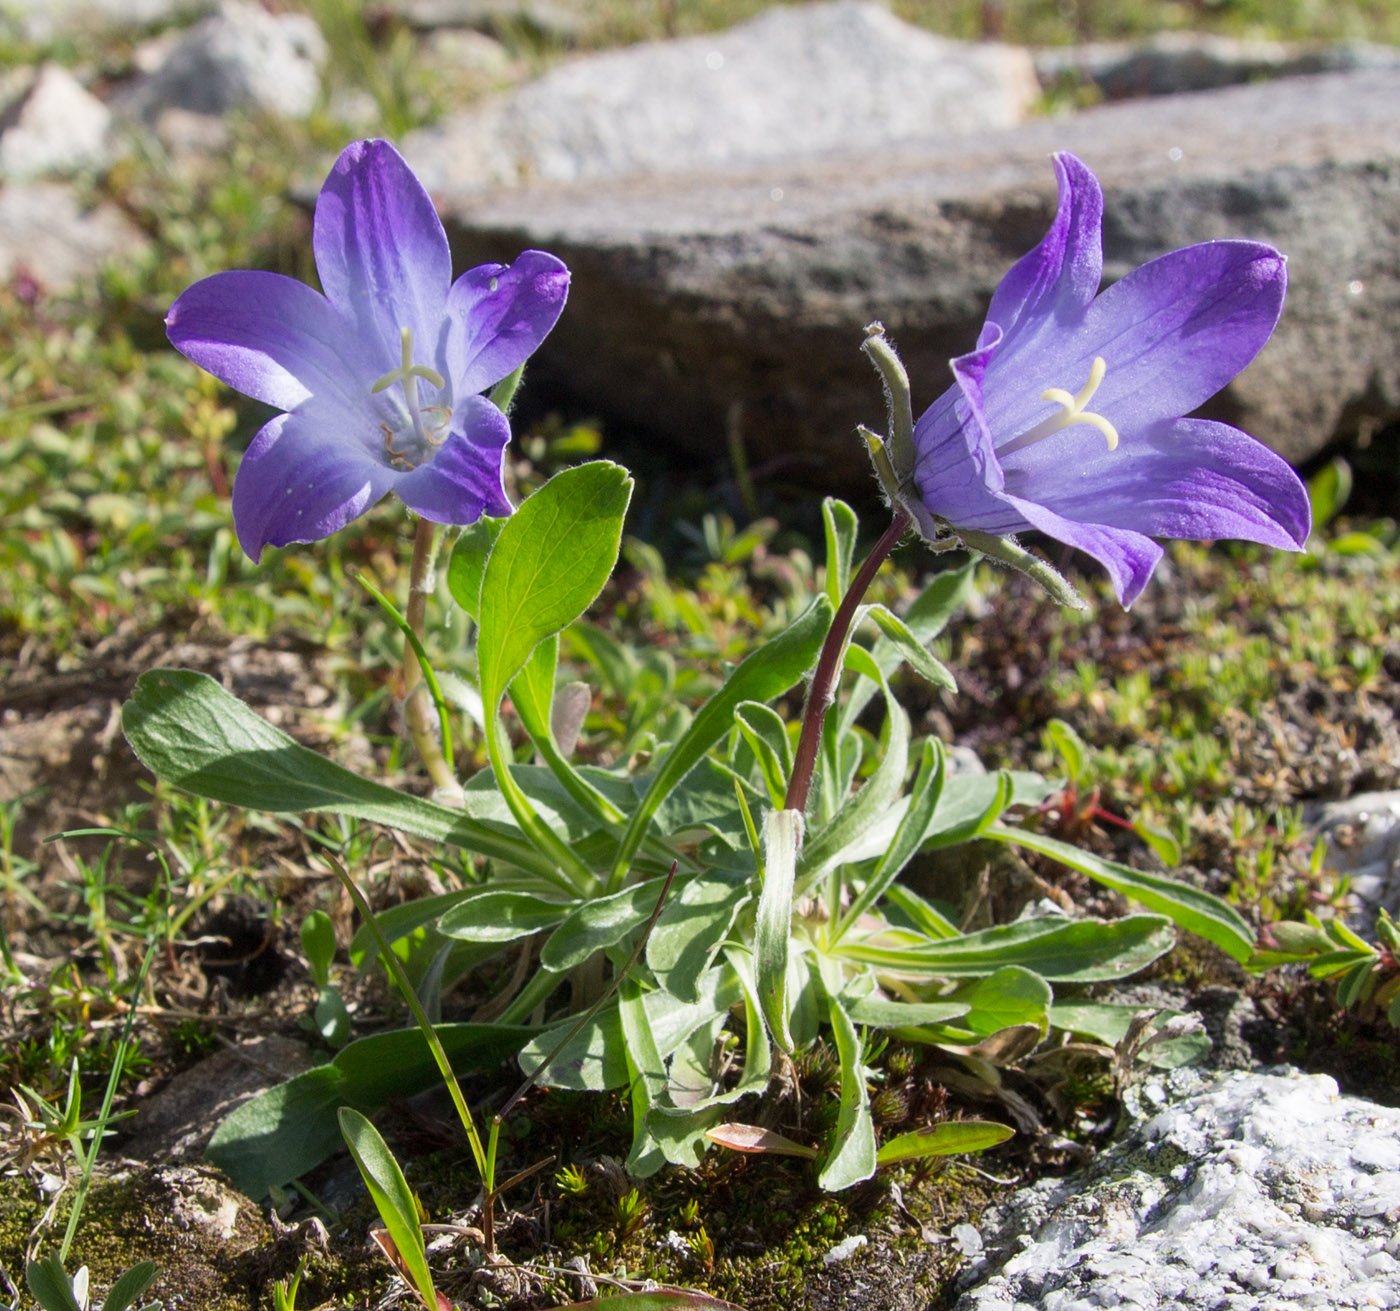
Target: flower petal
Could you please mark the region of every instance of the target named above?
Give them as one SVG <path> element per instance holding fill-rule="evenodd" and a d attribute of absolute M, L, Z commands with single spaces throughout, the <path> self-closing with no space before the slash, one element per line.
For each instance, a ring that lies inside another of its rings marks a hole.
<path fill-rule="evenodd" d="M 569 287 L 569 270 L 554 255 L 528 249 L 510 265 L 488 264 L 469 270 L 454 283 L 448 295 L 447 312 L 449 319 L 444 370 L 453 378 L 455 395 L 480 392 L 509 375 L 532 354 L 560 317 Z"/>
<path fill-rule="evenodd" d="M 1257 440 L 1227 424 L 1204 420 L 1183 419 L 1159 423 L 1145 432 L 1125 435 L 1117 452 L 1101 454 L 1070 476 L 1038 489 L 1040 501 L 1059 515 L 1162 537 L 1209 540 L 1225 538 L 1247 540 L 1282 549 L 1299 549 L 1305 544 L 1311 527 L 1311 508 L 1305 487 L 1288 463 Z"/>
<path fill-rule="evenodd" d="M 347 340 L 345 325 L 328 301 L 309 286 L 280 274 L 255 271 L 225 271 L 193 284 L 175 300 L 165 320 L 168 338 L 181 353 L 241 393 L 285 410 L 292 410 L 313 395 L 347 397 L 358 386 L 354 375 L 355 345 Z"/>
<path fill-rule="evenodd" d="M 508 515 L 512 508 L 503 490 L 502 475 L 504 451 L 510 440 L 509 422 L 498 408 L 483 397 L 470 395 L 460 399 L 452 417 L 451 433 L 432 459 L 397 480 L 393 490 L 413 511 L 434 522 L 459 525 L 471 524 L 484 514 Z"/>
<path fill-rule="evenodd" d="M 436 359 L 440 350 L 444 303 L 451 276 L 451 258 L 444 229 L 424 188 L 394 147 L 382 139 L 353 142 L 338 158 L 317 199 L 312 242 L 319 275 L 327 298 L 357 329 L 362 339 L 375 345 L 380 375 L 401 363 L 401 329 L 408 327 L 414 333 L 414 356 L 419 363 Z"/>
<path fill-rule="evenodd" d="M 1060 191 L 1057 212 L 1046 237 L 1008 272 L 995 292 L 987 318 L 999 325 L 1009 344 L 1024 332 L 1034 333 L 1046 321 L 1057 325 L 1075 321 L 1097 293 L 1102 275 L 1101 229 L 1103 205 L 1102 189 L 1093 173 L 1074 155 L 1062 151 L 1053 157 Z"/>
<path fill-rule="evenodd" d="M 1077 521 L 1058 514 L 1044 506 L 1007 494 L 1006 499 L 1020 509 L 1032 527 L 1059 541 L 1091 556 L 1103 564 L 1121 604 L 1129 608 L 1145 586 L 1163 553 L 1162 548 L 1149 537 L 1131 529 Z"/>
<path fill-rule="evenodd" d="M 927 511 L 949 522 L 990 532 L 1016 532 L 1014 527 L 992 526 L 1005 517 L 1005 507 L 996 496 L 1003 486 L 1003 478 L 982 413 L 982 378 L 1002 339 L 995 324 L 988 323 L 979 348 L 950 362 L 956 382 L 916 421 L 914 435 L 915 458 L 914 479 Z"/>
<path fill-rule="evenodd" d="M 279 415 L 262 428 L 246 451 L 235 478 L 232 501 L 235 524 L 242 549 L 256 562 L 265 546 L 318 540 L 336 532 L 379 500 L 395 483 L 395 472 L 374 459 L 359 441 L 344 438 L 343 421 L 330 422 L 319 412 Z"/>
<path fill-rule="evenodd" d="M 1023 356 L 1015 379 L 998 377 L 999 386 L 1016 385 L 1035 397 L 1044 386 L 1076 390 L 1088 376 L 1094 356 L 1105 358 L 1108 371 L 1093 398 L 1092 409 L 1108 418 L 1120 431 L 1145 429 L 1155 422 L 1188 414 L 1226 385 L 1253 360 L 1273 332 L 1282 308 L 1287 279 L 1284 257 L 1271 246 L 1247 241 L 1215 241 L 1177 250 L 1141 266 L 1104 292 L 1091 304 L 1077 333 L 1056 338 L 1033 365 Z"/>

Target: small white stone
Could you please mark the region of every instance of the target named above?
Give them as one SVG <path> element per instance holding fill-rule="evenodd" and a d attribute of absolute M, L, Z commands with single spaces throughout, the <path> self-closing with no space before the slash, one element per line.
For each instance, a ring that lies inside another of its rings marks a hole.
<path fill-rule="evenodd" d="M 984 1245 L 981 1235 L 975 1227 L 969 1224 L 959 1224 L 952 1229 L 951 1234 L 954 1244 L 962 1255 L 970 1258 L 980 1255 L 984 1249 Z"/>
<path fill-rule="evenodd" d="M 825 1253 L 822 1258 L 822 1264 L 830 1265 L 846 1261 L 857 1251 L 868 1244 L 867 1235 L 857 1234 L 846 1238 Z"/>

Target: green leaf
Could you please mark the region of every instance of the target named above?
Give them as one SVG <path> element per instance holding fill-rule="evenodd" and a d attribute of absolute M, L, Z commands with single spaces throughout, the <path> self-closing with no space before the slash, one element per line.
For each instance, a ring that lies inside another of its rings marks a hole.
<path fill-rule="evenodd" d="M 72 1285 L 57 1254 L 51 1255 L 29 1263 L 26 1268 L 26 1282 L 32 1295 L 38 1300 L 44 1311 L 83 1311 L 73 1294 Z"/>
<path fill-rule="evenodd" d="M 334 987 L 324 987 L 320 990 L 313 1017 L 316 1032 L 332 1049 L 344 1046 L 350 1035 L 351 1021 L 340 992 Z"/>
<path fill-rule="evenodd" d="M 975 573 L 975 561 L 969 560 L 964 566 L 937 574 L 904 613 L 903 622 L 921 646 L 926 646 L 941 632 L 954 614 L 965 605 L 972 591 Z M 837 738 L 845 738 L 877 689 L 875 682 L 859 679 L 838 715 Z M 900 662 L 900 652 L 893 642 L 882 637 L 876 641 L 871 653 L 884 676 L 888 678 Z"/>
<path fill-rule="evenodd" d="M 739 1307 L 707 1295 L 686 1290 L 660 1290 L 658 1291 L 616 1294 L 600 1299 L 570 1304 L 560 1311 L 743 1311 Z"/>
<path fill-rule="evenodd" d="M 1050 856 L 1065 865 L 1167 917 L 1182 928 L 1211 941 L 1239 963 L 1250 959 L 1256 940 L 1248 924 L 1231 906 L 1205 892 L 1169 878 L 1139 871 L 1045 835 L 1026 830 L 994 827 L 985 832 L 984 837 L 1010 843 Z"/>
<path fill-rule="evenodd" d="M 628 886 L 615 893 L 582 902 L 561 922 L 545 943 L 540 955 L 541 964 L 552 971 L 565 972 L 580 964 L 596 952 L 623 940 L 627 935 L 645 923 L 654 909 L 665 882 L 664 876 Z"/>
<path fill-rule="evenodd" d="M 158 1275 L 158 1268 L 153 1262 L 143 1261 L 129 1268 L 112 1284 L 102 1305 L 101 1311 L 126 1311 L 145 1291 Z"/>
<path fill-rule="evenodd" d="M 1005 966 L 977 983 L 971 990 L 959 993 L 959 999 L 969 1003 L 969 1013 L 963 1023 L 967 1028 L 984 1038 L 1002 1029 L 1022 1025 L 1036 1025 L 1044 1036 L 1048 1023 L 1047 1012 L 1053 1000 L 1053 991 L 1040 974 L 1018 966 Z"/>
<path fill-rule="evenodd" d="M 845 940 L 834 949 L 835 955 L 894 970 L 954 978 L 983 976 L 1009 965 L 1019 965 L 1053 982 L 1094 982 L 1121 978 L 1146 966 L 1169 951 L 1176 941 L 1168 920 L 1161 916 L 1137 915 L 1110 922 L 1095 920 L 1068 920 L 1052 917 L 1023 920 L 951 939 L 908 947 L 885 947 Z"/>
<path fill-rule="evenodd" d="M 372 1113 L 394 1097 L 407 1097 L 439 1084 L 441 1076 L 422 1032 L 415 1028 L 370 1035 L 351 1042 L 328 1064 L 311 1069 L 242 1103 L 217 1128 L 205 1153 L 212 1163 L 225 1171 L 238 1189 L 256 1200 L 314 1168 L 337 1149 L 341 1137 L 335 1112 L 343 1105 Z M 516 1052 L 536 1030 L 517 1026 L 466 1023 L 437 1025 L 437 1034 L 458 1074 L 491 1070 Z"/>
<path fill-rule="evenodd" d="M 900 618 L 883 605 L 876 604 L 867 607 L 866 616 L 873 621 L 907 664 L 934 687 L 956 692 L 956 681 L 951 672 L 932 655 Z"/>
<path fill-rule="evenodd" d="M 1127 1034 L 1135 1017 L 1143 1008 L 1139 1006 L 1090 1001 L 1055 1002 L 1048 1016 L 1053 1026 L 1068 1033 L 1082 1034 L 1108 1046 L 1116 1046 Z M 1202 1032 L 1191 1032 L 1176 1038 L 1152 1044 L 1140 1053 L 1140 1058 L 1155 1068 L 1169 1069 L 1195 1063 L 1209 1052 L 1211 1045 L 1209 1036 Z M 1167 1021 L 1180 1015 L 1178 1011 L 1166 1010 L 1157 1017 L 1155 1027 L 1159 1028 Z"/>
<path fill-rule="evenodd" d="M 793 1041 L 789 1026 L 788 969 L 794 879 L 803 826 L 802 813 L 792 810 L 766 812 L 764 819 L 764 876 L 755 917 L 753 952 L 756 984 L 760 1008 L 772 1039 L 784 1052 L 792 1053 Z"/>
<path fill-rule="evenodd" d="M 759 763 L 772 807 L 782 808 L 793 763 L 793 748 L 783 719 L 770 707 L 761 702 L 743 702 L 735 711 L 735 723 Z"/>
<path fill-rule="evenodd" d="M 941 742 L 929 737 L 923 743 L 918 770 L 907 807 L 892 840 L 842 916 L 833 938 L 838 938 L 879 900 L 918 851 L 938 805 L 944 784 L 945 760 Z"/>
<path fill-rule="evenodd" d="M 596 1091 L 625 1086 L 629 1079 L 621 1021 L 615 1004 L 604 1009 L 584 1026 L 560 1052 L 543 1081 L 546 1086 Z M 667 1059 L 695 1028 L 740 1001 L 743 991 L 732 968 L 714 968 L 700 980 L 698 1002 L 684 1003 L 659 990 L 645 994 L 642 1000 L 659 1055 Z M 523 1073 L 532 1074 L 576 1023 L 574 1016 L 533 1037 L 520 1052 L 519 1063 Z"/>
<path fill-rule="evenodd" d="M 336 939 L 333 925 L 329 916 L 324 911 L 314 910 L 307 914 L 302 923 L 300 933 L 303 949 L 306 953 L 311 975 L 318 987 L 324 988 L 329 981 L 329 974 L 336 950 Z"/>
<path fill-rule="evenodd" d="M 664 908 L 646 944 L 646 959 L 660 986 L 683 1002 L 698 1001 L 698 981 L 706 972 L 733 922 L 740 906 L 753 895 L 750 879 L 721 871 L 706 871 L 685 883 Z"/>
<path fill-rule="evenodd" d="M 832 608 L 825 596 L 820 598 L 778 637 L 759 646 L 730 675 L 697 713 L 690 726 L 662 761 L 624 834 L 613 870 L 613 884 L 620 883 L 659 805 L 733 725 L 734 710 L 742 701 L 768 701 L 791 689 L 815 660 L 832 619 Z"/>
<path fill-rule="evenodd" d="M 451 552 L 446 576 L 449 591 L 456 602 L 473 620 L 477 620 L 480 612 L 480 591 L 488 559 L 503 528 L 508 521 L 507 517 L 482 516 L 476 522 L 461 529 Z"/>
<path fill-rule="evenodd" d="M 339 1124 L 346 1143 L 401 1260 L 427 1307 L 438 1306 L 436 1292 L 426 1258 L 425 1242 L 418 1216 L 416 1201 L 394 1156 L 370 1121 L 351 1107 L 342 1107 L 338 1114 Z"/>
<path fill-rule="evenodd" d="M 828 1012 L 840 1064 L 840 1102 L 833 1142 L 818 1178 L 819 1187 L 828 1192 L 839 1191 L 871 1177 L 875 1171 L 877 1163 L 873 1121 L 870 1112 L 865 1069 L 861 1061 L 862 1046 L 851 1019 L 834 996 L 828 999 Z"/>
<path fill-rule="evenodd" d="M 802 848 L 798 862 L 798 875 L 805 887 L 826 870 L 844 858 L 849 859 L 849 851 L 868 839 L 878 824 L 889 820 L 892 806 L 900 796 L 908 766 L 909 720 L 901 705 L 890 694 L 888 687 L 869 654 L 861 647 L 848 647 L 846 657 L 849 664 L 877 680 L 886 697 L 888 739 L 882 759 L 863 786 L 844 800 L 831 820 L 809 838 Z"/>
<path fill-rule="evenodd" d="M 209 676 L 186 670 L 158 669 L 141 675 L 122 712 L 123 729 L 135 753 L 158 778 L 207 799 L 273 813 L 327 811 L 363 819 L 495 858 L 534 872 L 552 874 L 554 868 L 516 834 L 469 818 L 456 810 L 398 792 L 354 774 L 299 744 L 264 720 Z"/>
<path fill-rule="evenodd" d="M 657 1172 L 667 1160 L 647 1129 L 647 1117 L 652 1108 L 669 1106 L 666 1070 L 653 1033 L 642 993 L 635 979 L 629 977 L 622 980 L 618 990 L 617 1013 L 623 1037 L 623 1050 L 627 1061 L 629 1098 L 633 1122 L 633 1140 L 626 1163 L 628 1174 L 644 1179 Z M 671 1163 L 692 1166 L 699 1165 L 698 1155 L 693 1159 L 685 1159 Z"/>
<path fill-rule="evenodd" d="M 1057 718 L 1053 718 L 1046 724 L 1045 735 L 1051 746 L 1065 763 L 1067 778 L 1071 784 L 1076 784 L 1083 775 L 1086 761 L 1087 750 L 1083 741 L 1069 723 Z"/>
<path fill-rule="evenodd" d="M 481 943 L 510 943 L 561 923 L 577 904 L 552 900 L 530 892 L 506 890 L 486 890 L 459 901 L 439 917 L 436 928 L 443 936 L 463 941 Z"/>
<path fill-rule="evenodd" d="M 969 1003 L 963 1002 L 912 1003 L 867 998 L 861 998 L 845 1002 L 847 1012 L 854 1023 L 871 1028 L 892 1029 L 926 1025 L 944 1024 L 966 1015 L 970 1009 Z"/>
<path fill-rule="evenodd" d="M 524 665 L 537 645 L 579 618 L 598 595 L 617 561 L 623 523 L 633 484 L 625 469 L 606 461 L 597 461 L 559 472 L 521 505 L 500 529 L 481 578 L 478 648 L 478 677 L 488 716 L 493 713 L 507 686 Z"/>
<path fill-rule="evenodd" d="M 877 1164 L 882 1167 L 927 1157 L 979 1152 L 998 1145 L 1014 1136 L 1013 1130 L 999 1123 L 982 1121 L 948 1121 L 936 1125 L 929 1129 L 903 1134 L 884 1143 L 877 1153 Z"/>
<path fill-rule="evenodd" d="M 858 520 L 854 511 L 845 503 L 834 497 L 823 498 L 822 509 L 826 550 L 826 568 L 825 591 L 834 609 L 839 606 L 849 586 L 851 568 L 858 530 Z"/>

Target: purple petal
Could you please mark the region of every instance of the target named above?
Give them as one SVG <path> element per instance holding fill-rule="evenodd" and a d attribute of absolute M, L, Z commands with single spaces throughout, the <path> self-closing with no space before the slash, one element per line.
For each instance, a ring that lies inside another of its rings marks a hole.
<path fill-rule="evenodd" d="M 235 525 L 242 548 L 256 563 L 265 546 L 314 541 L 333 534 L 370 507 L 395 484 L 395 472 L 374 459 L 358 441 L 344 437 L 343 425 L 318 414 L 282 414 L 265 425 L 248 448 L 236 475 L 232 500 Z"/>
<path fill-rule="evenodd" d="M 452 417 L 451 434 L 431 460 L 395 481 L 394 490 L 410 509 L 433 522 L 460 525 L 473 523 L 484 514 L 505 515 L 512 511 L 501 482 L 504 451 L 510 440 L 509 423 L 499 409 L 483 397 L 470 395 L 460 399 Z"/>
<path fill-rule="evenodd" d="M 363 340 L 378 346 L 377 376 L 401 362 L 400 329 L 412 329 L 416 362 L 434 361 L 440 349 L 443 309 L 451 275 L 451 260 L 445 233 L 426 191 L 393 146 L 379 139 L 351 143 L 338 158 L 317 199 L 312 242 L 320 278 L 327 298 L 357 328 Z"/>
<path fill-rule="evenodd" d="M 988 325 L 978 349 L 950 362 L 957 383 L 920 417 L 915 426 L 915 480 L 926 511 L 955 525 L 998 534 L 1013 534 L 1029 527 L 1025 520 L 999 495 L 1005 483 L 1002 468 L 997 460 L 983 411 L 983 377 L 1002 340 L 993 323 Z"/>
<path fill-rule="evenodd" d="M 166 318 L 168 339 L 185 356 L 243 394 L 290 411 L 315 394 L 346 398 L 359 387 L 354 373 L 355 343 L 347 339 L 346 327 L 327 300 L 309 286 L 280 274 L 255 271 L 232 271 L 215 274 L 192 285 L 176 299 Z"/>
<path fill-rule="evenodd" d="M 1037 396 L 1041 387 L 1060 387 L 1073 392 L 1083 385 L 1095 356 L 1104 357 L 1108 371 L 1090 406 L 1122 431 L 1145 429 L 1155 422 L 1188 414 L 1221 389 L 1254 359 L 1273 331 L 1281 311 L 1287 279 L 1284 257 L 1270 246 L 1246 241 L 1215 241 L 1178 250 L 1139 267 L 1095 299 L 1076 335 L 1057 338 L 1030 370 L 1030 360 L 1023 358 L 1019 378 L 998 379 L 1001 386 L 1017 386 Z"/>
<path fill-rule="evenodd" d="M 1072 476 L 1039 488 L 1037 499 L 1060 515 L 1161 537 L 1206 540 L 1229 538 L 1252 541 L 1282 549 L 1299 549 L 1305 544 L 1311 527 L 1311 508 L 1304 485 L 1286 461 L 1247 434 L 1226 424 L 1203 420 L 1183 419 L 1163 422 L 1142 433 L 1125 435 L 1117 451 L 1100 455 Z"/>
<path fill-rule="evenodd" d="M 1078 521 L 1060 515 L 1040 504 L 1008 495 L 1007 499 L 1022 511 L 1030 525 L 1051 537 L 1091 556 L 1104 565 L 1118 598 L 1125 608 L 1130 607 L 1145 586 L 1163 553 L 1162 548 L 1149 537 L 1131 529 Z"/>
<path fill-rule="evenodd" d="M 558 320 L 568 292 L 569 272 L 561 261 L 545 252 L 525 251 L 511 265 L 487 264 L 468 271 L 454 283 L 448 295 L 447 312 L 449 319 L 445 364 L 457 394 L 478 393 L 509 375 L 533 353 Z"/>
<path fill-rule="evenodd" d="M 1045 239 L 1014 266 L 996 289 L 987 317 L 1010 339 L 1027 330 L 1033 331 L 1046 319 L 1059 323 L 1076 321 L 1098 291 L 1102 273 L 1101 232 L 1103 194 L 1095 175 L 1075 156 L 1063 151 L 1053 156 L 1060 191 L 1057 212 Z"/>

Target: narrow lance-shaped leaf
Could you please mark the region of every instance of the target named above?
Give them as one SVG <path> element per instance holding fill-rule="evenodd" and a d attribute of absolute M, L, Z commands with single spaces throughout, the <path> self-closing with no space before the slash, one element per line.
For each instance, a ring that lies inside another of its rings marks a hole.
<path fill-rule="evenodd" d="M 552 866 L 516 834 L 472 819 L 456 810 L 404 794 L 361 777 L 302 746 L 271 725 L 207 675 L 188 670 L 157 669 L 141 675 L 122 712 L 123 729 L 135 753 L 158 778 L 204 798 L 272 813 L 330 811 L 367 820 L 505 861 L 536 873 L 552 872 Z"/>
<path fill-rule="evenodd" d="M 878 1165 L 883 1167 L 922 1158 L 984 1151 L 1010 1139 L 1014 1130 L 1000 1123 L 981 1121 L 949 1121 L 934 1126 L 928 1130 L 908 1133 L 889 1140 L 880 1147 L 877 1156 Z"/>
<path fill-rule="evenodd" d="M 1190 885 L 1128 867 L 1045 835 L 1026 830 L 993 826 L 984 831 L 983 836 L 1030 849 L 1051 857 L 1152 910 L 1170 917 L 1177 925 L 1214 943 L 1239 963 L 1248 960 L 1255 946 L 1254 934 L 1238 912 L 1219 899 Z"/>
<path fill-rule="evenodd" d="M 797 857 L 802 838 L 803 819 L 799 811 L 781 810 L 767 813 L 764 818 L 764 876 L 755 919 L 754 957 L 755 977 L 760 1007 L 772 1039 L 785 1053 L 793 1051 L 793 1041 L 789 1027 L 788 966 L 791 935 L 792 900 Z"/>
<path fill-rule="evenodd" d="M 396 1160 L 370 1121 L 352 1108 L 342 1107 L 338 1114 L 341 1130 L 369 1193 L 401 1259 L 426 1307 L 438 1307 L 437 1295 L 427 1263 L 424 1238 L 418 1216 L 417 1204 Z"/>
<path fill-rule="evenodd" d="M 908 717 L 896 699 L 891 696 L 884 678 L 868 652 L 857 646 L 847 647 L 846 662 L 876 681 L 885 693 L 889 728 L 884 755 L 866 783 L 842 803 L 835 816 L 809 839 L 802 849 L 798 864 L 798 873 L 804 887 L 842 857 L 852 846 L 867 838 L 877 823 L 890 820 L 892 806 L 902 789 L 908 763 L 909 729 Z"/>
<path fill-rule="evenodd" d="M 851 1020 L 837 999 L 831 996 L 828 1001 L 828 1012 L 840 1063 L 840 1104 L 833 1144 L 818 1178 L 819 1185 L 826 1191 L 839 1191 L 871 1177 L 875 1171 L 877 1163 L 873 1121 L 871 1117 L 860 1039 Z"/>
<path fill-rule="evenodd" d="M 983 976 L 1003 966 L 1018 965 L 1051 981 L 1093 982 L 1121 978 L 1148 965 L 1171 949 L 1176 939 L 1168 919 L 1153 915 L 1137 915 L 1110 922 L 1052 917 L 1024 920 L 938 942 L 908 947 L 890 947 L 844 939 L 834 950 L 835 955 L 896 971 L 955 978 Z"/>

